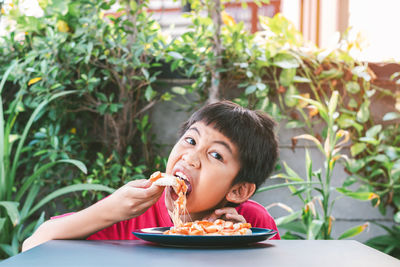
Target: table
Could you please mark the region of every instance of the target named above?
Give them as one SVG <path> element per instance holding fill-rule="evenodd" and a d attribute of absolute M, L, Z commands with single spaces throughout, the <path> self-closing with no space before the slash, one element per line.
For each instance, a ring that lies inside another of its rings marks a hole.
<path fill-rule="evenodd" d="M 200 248 L 170 247 L 158 245 L 139 240 L 123 241 L 53 240 L 1 262 L 0 266 L 115 266 L 171 266 L 175 267 L 218 266 L 266 266 L 271 267 L 275 266 L 284 267 L 288 266 L 327 267 L 331 266 L 340 267 L 350 266 L 355 267 L 373 267 L 400 266 L 400 261 L 388 255 L 353 240 L 317 240 L 313 241 L 287 240 L 270 240 L 242 247 L 214 248 Z"/>

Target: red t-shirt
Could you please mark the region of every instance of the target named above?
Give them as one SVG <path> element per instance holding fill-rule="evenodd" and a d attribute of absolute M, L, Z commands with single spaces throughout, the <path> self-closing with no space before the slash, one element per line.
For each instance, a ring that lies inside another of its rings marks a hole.
<path fill-rule="evenodd" d="M 173 224 L 169 216 L 165 203 L 163 194 L 157 202 L 146 211 L 146 212 L 139 216 L 131 219 L 119 222 L 92 235 L 87 238 L 89 240 L 129 240 L 138 239 L 131 232 L 137 230 L 144 228 L 157 227 L 171 227 Z M 236 207 L 236 209 L 240 215 L 241 214 L 252 227 L 257 227 L 271 229 L 278 231 L 274 219 L 263 206 L 252 200 L 249 200 Z M 279 232 L 271 239 L 280 239 Z"/>

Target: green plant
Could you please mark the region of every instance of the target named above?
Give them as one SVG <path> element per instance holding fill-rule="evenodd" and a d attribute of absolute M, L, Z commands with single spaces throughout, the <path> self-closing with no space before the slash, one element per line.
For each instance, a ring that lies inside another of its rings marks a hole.
<path fill-rule="evenodd" d="M 381 251 L 399 259 L 400 259 L 400 210 L 393 216 L 394 223 L 392 227 L 389 227 L 379 223 L 373 222 L 384 229 L 387 233 L 386 235 L 382 235 L 374 237 L 368 240 L 366 244 Z"/>
<path fill-rule="evenodd" d="M 17 28 L 0 43 L 0 69 L 7 65 L 11 60 L 18 59 L 20 63 L 11 74 L 9 88 L 4 97 L 5 101 L 13 101 L 16 92 L 21 91 L 24 107 L 33 109 L 50 94 L 71 90 L 79 91 L 69 97 L 51 102 L 49 111 L 41 115 L 41 122 L 32 126 L 35 133 L 29 140 L 36 152 L 27 152 L 27 158 L 34 157 L 39 160 L 51 160 L 73 158 L 79 159 L 88 166 L 96 166 L 97 154 L 108 155 L 118 153 L 114 163 L 120 166 L 120 170 L 133 166 L 147 165 L 144 171 L 146 176 L 159 166 L 160 156 L 150 130 L 151 126 L 148 115 L 154 105 L 160 101 L 169 100 L 168 93 L 161 92 L 155 85 L 159 74 L 159 59 L 163 57 L 165 42 L 160 32 L 160 27 L 155 20 L 150 17 L 146 10 L 148 1 L 119 1 L 120 8 L 115 12 L 109 8 L 118 1 L 95 0 L 73 1 L 57 1 L 39 1 L 44 16 L 38 18 L 21 14 L 17 7 L 19 1 L 14 1 L 14 7 L 5 15 L 16 22 Z M 87 177 L 81 175 L 75 170 L 56 166 L 44 174 L 50 191 L 58 187 L 86 181 Z M 107 174 L 104 178 L 105 183 L 109 183 L 109 175 L 116 172 L 114 164 L 106 164 L 101 172 L 88 174 L 100 179 L 99 173 Z M 36 161 L 25 161 L 28 170 L 35 167 Z M 87 203 L 96 199 L 92 194 L 85 194 Z M 80 209 L 85 201 L 77 201 L 74 209 Z M 58 178 L 56 182 L 50 183 L 54 176 Z M 112 184 L 118 186 L 114 176 Z M 119 187 L 125 182 L 121 179 Z M 125 166 L 129 161 L 132 165 Z M 26 171 L 21 167 L 20 172 Z M 95 167 L 88 169 L 95 171 Z"/>
<path fill-rule="evenodd" d="M 23 240 L 28 237 L 31 233 L 44 219 L 44 212 L 42 212 L 39 219 L 36 219 L 36 211 L 37 211 L 55 198 L 68 193 L 83 190 L 103 190 L 109 192 L 114 190 L 105 186 L 96 185 L 80 184 L 68 186 L 44 195 L 40 193 L 43 186 L 41 178 L 42 174 L 57 164 L 72 164 L 82 171 L 86 173 L 86 167 L 82 162 L 71 159 L 65 159 L 47 162 L 44 161 L 34 167 L 33 173 L 25 177 L 20 177 L 16 171 L 21 165 L 20 157 L 32 148 L 28 145 L 24 145 L 32 125 L 45 108 L 51 101 L 70 94 L 76 93 L 76 91 L 67 91 L 55 94 L 39 103 L 39 104 L 32 113 L 25 125 L 21 134 L 14 132 L 14 126 L 17 120 L 18 116 L 23 110 L 22 95 L 18 94 L 14 100 L 8 106 L 5 114 L 3 111 L 3 101 L 1 96 L 4 85 L 11 71 L 15 68 L 16 62 L 14 62 L 3 76 L 0 85 L 0 193 L 0 229 L 1 233 L 0 242 L 0 257 L 12 256 L 18 253 Z"/>
<path fill-rule="evenodd" d="M 285 233 L 284 238 L 293 239 L 332 239 L 331 233 L 333 222 L 332 212 L 336 199 L 332 199 L 332 179 L 334 166 L 339 159 L 347 157 L 339 152 L 349 140 L 349 133 L 338 128 L 335 124 L 335 119 L 339 115 L 336 111 L 339 95 L 338 91 L 333 91 L 332 95 L 327 105 L 321 103 L 311 99 L 298 96 L 293 96 L 315 107 L 326 124 L 326 132 L 325 141 L 322 143 L 314 136 L 307 134 L 300 135 L 293 138 L 294 147 L 299 139 L 311 140 L 323 155 L 324 159 L 323 169 L 313 170 L 312 160 L 307 150 L 305 155 L 306 175 L 304 179 L 284 162 L 286 174 L 282 173 L 277 174 L 274 178 L 283 178 L 287 181 L 298 182 L 300 186 L 289 183 L 287 185 L 293 195 L 299 197 L 304 206 L 301 210 L 293 212 L 290 208 L 290 214 L 277 219 L 278 226 L 289 230 Z M 361 200 L 370 200 L 378 197 L 375 193 L 360 191 L 354 191 L 344 187 L 335 189 L 343 196 L 347 196 Z M 338 237 L 339 239 L 348 238 L 360 233 L 368 226 L 366 224 L 349 229 Z M 272 188 L 267 187 L 259 189 L 259 191 L 264 191 Z"/>
<path fill-rule="evenodd" d="M 89 184 L 101 184 L 113 188 L 117 188 L 126 183 L 132 180 L 139 179 L 147 179 L 148 177 L 145 173 L 148 167 L 144 164 L 140 164 L 136 166 L 130 161 L 132 149 L 128 147 L 127 152 L 124 158 L 120 158 L 119 154 L 115 151 L 107 157 L 101 153 L 97 153 L 97 158 L 95 162 L 89 170 L 89 175 L 82 175 L 73 179 L 71 184 L 78 184 L 82 183 Z M 67 208 L 72 210 L 78 207 L 85 207 L 96 201 L 98 201 L 105 197 L 106 192 L 85 190 L 80 193 L 77 192 L 72 195 L 74 196 L 63 199 L 63 203 Z M 165 169 L 164 163 L 162 166 L 156 164 L 156 170 Z"/>
<path fill-rule="evenodd" d="M 229 1 L 214 1 L 208 0 L 204 1 L 192 0 L 187 1 L 180 1 L 184 4 L 187 3 L 191 4 L 192 12 L 183 16 L 191 19 L 192 23 L 190 30 L 186 32 L 169 45 L 166 58 L 167 62 L 171 62 L 171 69 L 181 71 L 185 77 L 195 77 L 196 81 L 190 86 L 188 86 L 189 92 L 195 92 L 199 93 L 201 97 L 201 101 L 215 102 L 226 94 L 228 90 L 230 78 L 235 75 L 240 63 L 245 63 L 241 59 L 248 56 L 248 53 L 243 53 L 251 44 L 253 37 L 244 27 L 243 22 L 236 24 L 232 18 L 225 11 L 224 3 Z M 270 2 L 266 0 L 255 1 L 257 5 Z M 245 1 L 241 1 L 244 8 L 246 5 Z M 253 49 L 246 52 L 255 51 Z"/>

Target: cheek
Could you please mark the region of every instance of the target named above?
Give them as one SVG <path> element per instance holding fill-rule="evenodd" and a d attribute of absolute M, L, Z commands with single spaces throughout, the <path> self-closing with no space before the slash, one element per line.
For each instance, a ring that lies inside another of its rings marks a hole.
<path fill-rule="evenodd" d="M 220 170 L 210 169 L 204 169 L 195 190 L 197 191 L 193 195 L 194 199 L 191 199 L 192 204 L 198 209 L 203 210 L 209 209 L 214 207 L 221 202 L 228 192 L 230 188 L 232 182 L 237 172 L 234 170 L 228 170 L 224 169 Z"/>
<path fill-rule="evenodd" d="M 178 152 L 176 146 L 174 146 L 174 147 L 170 153 L 168 158 L 166 170 L 166 173 L 171 174 L 172 170 L 177 159 Z"/>

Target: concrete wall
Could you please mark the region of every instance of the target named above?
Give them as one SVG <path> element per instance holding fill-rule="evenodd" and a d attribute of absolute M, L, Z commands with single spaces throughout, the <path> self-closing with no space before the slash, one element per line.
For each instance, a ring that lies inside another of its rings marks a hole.
<path fill-rule="evenodd" d="M 335 219 L 332 231 L 332 236 L 336 238 L 343 232 L 351 227 L 375 220 L 390 227 L 393 214 L 389 209 L 385 217 L 381 215 L 377 208 L 372 207 L 371 203 L 358 201 L 348 197 L 342 197 L 334 191 L 331 197 L 332 200 L 337 198 L 333 210 L 332 214 Z M 165 145 L 165 156 L 167 155 L 177 139 L 177 132 L 181 124 L 190 116 L 191 112 L 186 112 L 181 110 L 181 105 L 190 102 L 180 97 L 176 97 L 175 102 L 166 102 L 158 104 L 154 109 L 151 115 L 153 131 L 157 137 L 156 142 Z M 299 174 L 305 177 L 305 150 L 308 149 L 313 162 L 313 171 L 323 167 L 323 156 L 320 151 L 310 142 L 300 140 L 294 152 L 291 147 L 291 138 L 302 133 L 300 130 L 288 130 L 284 128 L 284 123 L 281 123 L 278 131 L 279 139 L 279 143 L 280 163 L 285 162 Z M 292 196 L 288 188 L 285 187 L 268 191 L 262 192 L 255 195 L 251 198 L 264 205 L 267 206 L 273 203 L 281 202 L 289 206 L 294 210 L 298 210 L 302 208 L 302 203 L 297 196 Z M 371 223 L 368 229 L 353 239 L 363 242 L 374 236 L 385 234 L 385 231 L 379 227 Z M 347 176 L 342 166 L 338 163 L 335 168 L 332 183 L 332 187 L 340 187 Z M 268 210 L 275 219 L 288 214 L 286 211 L 278 207 L 273 207 Z M 283 182 L 278 179 L 270 179 L 266 181 L 265 186 Z M 181 86 L 186 81 L 170 81 L 169 86 Z M 279 229 L 282 234 L 284 229 Z"/>

